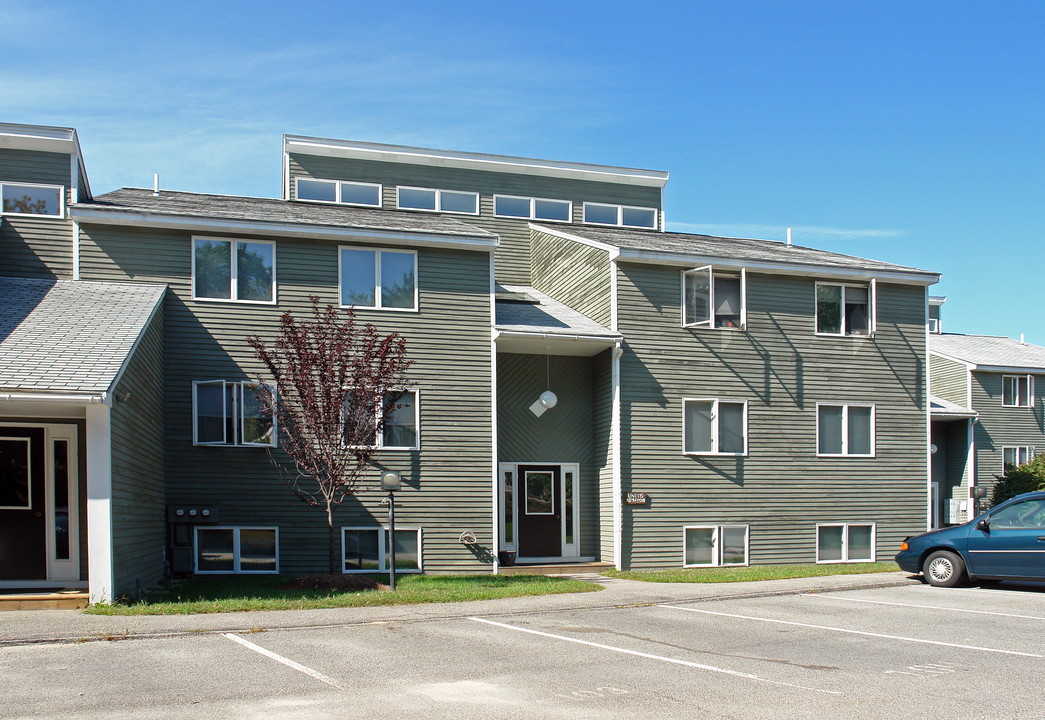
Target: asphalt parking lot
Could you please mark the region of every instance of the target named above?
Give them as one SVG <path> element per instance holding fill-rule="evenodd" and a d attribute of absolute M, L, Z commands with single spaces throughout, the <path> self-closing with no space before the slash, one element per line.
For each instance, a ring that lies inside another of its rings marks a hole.
<path fill-rule="evenodd" d="M 1045 718 L 1045 590 L 1013 587 L 937 589 L 913 581 L 902 586 L 633 605 L 379 621 L 360 624 L 231 632 L 205 631 L 119 642 L 40 643 L 0 647 L 0 717 L 252 717 L 612 718 L 820 718 Z"/>

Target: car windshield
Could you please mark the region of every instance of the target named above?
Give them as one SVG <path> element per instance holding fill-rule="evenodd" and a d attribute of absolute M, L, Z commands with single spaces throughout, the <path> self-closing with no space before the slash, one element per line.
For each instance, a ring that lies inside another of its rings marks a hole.
<path fill-rule="evenodd" d="M 989 522 L 992 528 L 1038 528 L 1045 527 L 1045 499 L 1032 499 L 1010 505 L 999 510 L 989 516 Z"/>

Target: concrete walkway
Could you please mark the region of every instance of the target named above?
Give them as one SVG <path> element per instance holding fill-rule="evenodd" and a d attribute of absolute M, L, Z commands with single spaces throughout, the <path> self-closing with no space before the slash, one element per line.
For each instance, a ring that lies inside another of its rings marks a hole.
<path fill-rule="evenodd" d="M 45 610 L 0 612 L 0 646 L 52 642 L 79 642 L 97 640 L 116 640 L 216 632 L 240 632 L 395 622 L 416 622 L 472 616 L 499 616 L 594 608 L 608 608 L 679 602 L 707 601 L 732 598 L 795 594 L 905 585 L 920 582 L 904 572 L 881 573 L 717 584 L 678 583 L 651 583 L 610 578 L 593 574 L 572 576 L 603 586 L 600 592 L 419 605 L 154 616 L 109 616 L 87 615 L 77 610 Z"/>

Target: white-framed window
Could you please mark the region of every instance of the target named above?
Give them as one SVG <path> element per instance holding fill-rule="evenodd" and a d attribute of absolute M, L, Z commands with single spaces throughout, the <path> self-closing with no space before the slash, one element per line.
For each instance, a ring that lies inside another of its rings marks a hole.
<path fill-rule="evenodd" d="M 200 574 L 279 574 L 278 552 L 278 527 L 196 526 L 194 535 L 195 549 L 195 573 Z"/>
<path fill-rule="evenodd" d="M 440 189 L 397 186 L 397 208 L 424 211 L 479 215 L 479 196 L 477 192 L 444 190 Z"/>
<path fill-rule="evenodd" d="M 193 300 L 214 300 L 247 303 L 276 304 L 276 243 L 271 241 L 251 240 L 194 236 L 192 240 L 192 276 Z"/>
<path fill-rule="evenodd" d="M 341 307 L 398 311 L 416 311 L 418 307 L 417 270 L 417 255 L 416 251 L 388 250 L 342 246 L 339 250 L 339 300 Z"/>
<path fill-rule="evenodd" d="M 345 419 L 346 427 L 354 425 L 360 428 L 355 437 L 363 440 L 362 445 L 369 445 L 368 438 L 372 438 L 373 446 L 385 450 L 420 450 L 419 418 L 419 391 L 415 389 L 394 391 L 403 393 L 395 403 L 385 423 L 380 422 L 384 408 L 393 405 L 391 393 L 384 396 L 381 406 L 367 408 L 355 394 L 351 394 L 345 401 Z"/>
<path fill-rule="evenodd" d="M 1032 407 L 1034 403 L 1035 384 L 1033 375 L 1004 375 L 1002 379 L 1003 388 L 1002 406 L 1007 407 Z"/>
<path fill-rule="evenodd" d="M 715 399 L 685 398 L 683 402 L 683 454 L 700 455 L 719 455 L 742 456 L 747 454 L 747 402 Z"/>
<path fill-rule="evenodd" d="M 819 282 L 815 284 L 816 305 L 815 310 L 816 335 L 872 337 L 876 329 L 877 287 L 876 280 L 872 279 L 870 283 L 855 285 Z"/>
<path fill-rule="evenodd" d="M 1027 463 L 1036 456 L 1036 451 L 1034 446 L 1006 446 L 1002 448 L 1003 463 L 1002 472 L 1005 473 L 1010 469 Z"/>
<path fill-rule="evenodd" d="M 61 186 L 28 183 L 0 182 L 0 214 L 7 215 L 20 215 L 54 217 L 62 218 L 65 214 L 64 203 L 65 188 Z"/>
<path fill-rule="evenodd" d="M 654 229 L 658 228 L 658 217 L 659 211 L 655 208 L 608 204 L 591 202 L 584 202 L 583 207 L 583 221 L 588 224 L 606 225 Z"/>
<path fill-rule="evenodd" d="M 568 223 L 572 221 L 572 202 L 563 200 L 505 195 L 498 195 L 494 194 L 493 200 L 495 216 Z"/>
<path fill-rule="evenodd" d="M 875 562 L 876 526 L 872 523 L 826 523 L 817 525 L 817 563 Z"/>
<path fill-rule="evenodd" d="M 710 327 L 742 330 L 746 327 L 747 310 L 746 305 L 746 269 L 741 269 L 739 273 L 733 272 L 717 272 L 709 265 L 682 272 L 683 312 L 682 327 Z"/>
<path fill-rule="evenodd" d="M 827 457 L 873 457 L 875 453 L 875 405 L 817 403 L 817 455 Z"/>
<path fill-rule="evenodd" d="M 928 332 L 934 334 L 940 334 L 939 318 L 929 318 L 928 323 Z"/>
<path fill-rule="evenodd" d="M 272 388 L 245 381 L 228 381 L 220 380 L 193 381 L 193 445 L 274 447 L 276 443 L 276 421 L 274 415 L 265 413 L 258 397 L 258 392 L 269 393 L 275 392 Z"/>
<path fill-rule="evenodd" d="M 708 567 L 748 565 L 749 525 L 695 525 L 683 527 L 683 567 Z"/>
<path fill-rule="evenodd" d="M 382 206 L 382 184 L 375 183 L 305 178 L 298 177 L 296 181 L 296 199 L 303 200 L 378 208 Z"/>
<path fill-rule="evenodd" d="M 347 574 L 352 573 L 370 573 L 389 572 L 389 530 L 387 526 L 344 526 L 342 530 L 342 572 Z M 397 573 L 420 573 L 423 569 L 422 544 L 422 528 L 418 526 L 401 527 L 397 525 L 395 532 L 395 561 Z"/>

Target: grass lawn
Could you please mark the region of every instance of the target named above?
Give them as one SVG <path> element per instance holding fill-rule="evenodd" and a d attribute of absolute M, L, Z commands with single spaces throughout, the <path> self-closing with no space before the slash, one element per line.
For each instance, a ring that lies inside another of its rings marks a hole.
<path fill-rule="evenodd" d="M 386 589 L 369 589 L 354 591 L 313 590 L 283 587 L 294 578 L 287 576 L 196 577 L 166 585 L 150 593 L 140 602 L 117 602 L 111 605 L 92 605 L 83 612 L 90 614 L 109 615 L 187 614 L 264 610 L 282 610 L 376 606 L 449 602 L 596 591 L 602 588 L 592 583 L 544 576 L 462 575 L 397 575 L 397 589 L 394 594 Z M 387 583 L 387 575 L 375 578 Z"/>
<path fill-rule="evenodd" d="M 899 571 L 897 563 L 891 562 L 811 565 L 807 564 L 783 565 L 765 565 L 742 567 L 726 567 L 658 570 L 654 571 L 621 571 L 611 570 L 603 572 L 606 576 L 623 579 L 667 583 L 722 583 L 854 574 Z"/>

